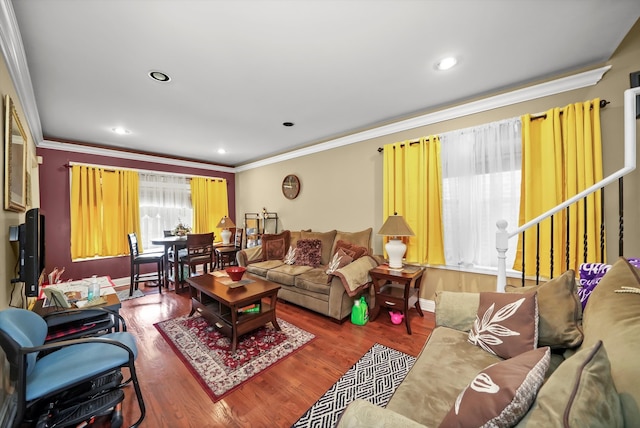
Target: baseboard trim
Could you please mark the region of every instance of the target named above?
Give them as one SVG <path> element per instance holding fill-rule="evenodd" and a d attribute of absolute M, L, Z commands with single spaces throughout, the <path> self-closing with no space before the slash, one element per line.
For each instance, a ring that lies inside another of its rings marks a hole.
<path fill-rule="evenodd" d="M 435 313 L 435 301 L 431 300 L 425 299 L 420 298 L 419 302 L 422 310 L 430 312 Z"/>

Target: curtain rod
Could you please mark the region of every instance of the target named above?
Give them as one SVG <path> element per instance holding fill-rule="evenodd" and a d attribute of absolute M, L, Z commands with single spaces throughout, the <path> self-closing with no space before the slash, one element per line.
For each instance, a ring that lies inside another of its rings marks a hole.
<path fill-rule="evenodd" d="M 79 165 L 92 167 L 101 168 L 108 172 L 114 172 L 117 170 L 123 170 L 134 171 L 140 173 L 147 174 L 166 175 L 174 176 L 183 177 L 189 180 L 194 177 L 198 177 L 215 180 L 223 181 L 226 179 L 219 177 L 214 177 L 198 175 L 191 175 L 182 173 L 162 172 L 164 171 L 147 170 L 131 168 L 123 167 L 118 167 L 102 165 L 85 163 L 79 162 L 69 162 L 63 165 L 63 167 L 70 168 L 74 165 Z"/>
<path fill-rule="evenodd" d="M 414 140 L 409 140 L 409 145 L 419 144 L 417 143 L 419 143 L 421 139 L 412 139 Z M 379 152 L 383 152 L 384 151 L 384 147 L 380 147 L 376 150 Z M 400 147 L 404 147 L 405 144 L 401 142 Z M 426 142 L 427 141 L 431 140 L 429 138 L 425 138 Z"/>
<path fill-rule="evenodd" d="M 531 115 L 532 120 L 540 119 L 542 118 L 546 118 L 546 113 L 541 113 L 537 114 Z M 605 108 L 610 102 L 604 99 L 599 101 L 600 108 Z M 409 141 L 410 146 L 411 145 L 419 143 L 420 139 L 414 139 Z M 380 153 L 384 151 L 384 147 L 378 147 L 377 151 Z M 405 146 L 403 142 L 400 147 L 401 147 Z M 427 137 L 427 141 L 429 140 Z M 562 114 L 562 112 L 559 113 Z"/>
<path fill-rule="evenodd" d="M 532 114 L 531 116 L 531 120 L 543 119 L 547 117 L 547 114 L 545 113 L 540 113 L 536 114 Z M 610 102 L 604 99 L 599 101 L 600 108 L 605 108 Z M 563 114 L 562 110 L 561 112 L 560 110 L 560 114 Z"/>

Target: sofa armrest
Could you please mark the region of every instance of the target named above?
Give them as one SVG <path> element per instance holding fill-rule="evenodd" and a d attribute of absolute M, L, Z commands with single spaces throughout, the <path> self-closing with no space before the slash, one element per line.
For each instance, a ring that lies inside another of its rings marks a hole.
<path fill-rule="evenodd" d="M 471 329 L 476 316 L 479 305 L 479 293 L 467 292 L 440 291 L 436 293 L 436 308 L 435 312 L 436 318 L 436 326 L 443 326 L 462 331 L 468 331 Z"/>
<path fill-rule="evenodd" d="M 350 403 L 340 418 L 336 426 L 339 428 L 371 428 L 382 427 L 387 428 L 392 427 L 413 428 L 424 427 L 424 426 L 395 412 L 383 408 L 361 399 L 357 399 Z"/>
<path fill-rule="evenodd" d="M 257 262 L 262 261 L 262 246 L 254 246 L 256 247 L 247 248 L 237 252 L 236 257 L 239 266 L 245 267 L 250 264 Z"/>

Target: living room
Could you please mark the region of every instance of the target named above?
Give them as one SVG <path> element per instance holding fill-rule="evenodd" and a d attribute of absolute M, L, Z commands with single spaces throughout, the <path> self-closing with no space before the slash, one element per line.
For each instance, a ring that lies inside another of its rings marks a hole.
<path fill-rule="evenodd" d="M 94 275 L 109 275 L 115 278 L 129 278 L 129 259 L 127 254 L 115 259 L 72 263 L 69 252 L 69 207 L 68 171 L 64 166 L 72 162 L 87 163 L 226 178 L 229 184 L 229 212 L 236 224 L 241 224 L 244 213 L 260 211 L 263 207 L 278 214 L 280 221 L 279 229 L 299 230 L 311 228 L 315 231 L 337 230 L 358 231 L 370 227 L 376 232 L 383 225 L 382 202 L 382 156 L 377 150 L 386 144 L 468 127 L 529 113 L 535 113 L 598 97 L 611 102 L 602 112 L 603 144 L 606 148 L 603 158 L 605 175 L 620 168 L 623 156 L 623 128 L 622 123 L 623 93 L 629 86 L 629 74 L 640 70 L 640 23 L 636 23 L 611 57 L 597 66 L 612 66 L 599 81 L 584 87 L 482 110 L 476 113 L 369 138 L 355 136 L 356 142 L 336 147 L 319 145 L 317 151 L 308 149 L 282 159 L 275 158 L 274 162 L 230 168 L 182 160 L 132 154 L 103 148 L 83 149 L 76 144 L 49 141 L 36 148 L 32 141 L 30 185 L 34 206 L 40 206 L 55 227 L 47 229 L 47 269 L 65 266 L 68 278 L 80 278 Z M 425 308 L 434 300 L 436 291 L 475 291 L 495 289 L 495 276 L 429 267 L 420 297 Z M 4 210 L 0 218 L 5 235 L 5 244 L 0 251 L 5 268 L 5 286 L 0 293 L 0 307 L 6 308 L 19 300 L 20 295 L 12 296 L 11 280 L 14 276 L 15 253 L 8 241 L 8 228 L 24 221 L 24 214 Z M 4 59 L 0 68 L 0 92 L 11 95 L 22 118 L 26 117 L 17 94 L 16 85 Z M 625 224 L 625 255 L 640 255 L 640 225 L 628 220 Z M 302 184 L 300 195 L 294 200 L 285 199 L 281 193 L 282 180 L 288 174 L 297 174 Z M 608 230 L 617 230 L 617 205 L 615 191 L 606 195 L 606 219 Z M 625 178 L 625 200 L 635 201 L 640 183 L 640 174 L 634 172 Z M 595 66 L 569 72 L 531 83 L 528 87 L 551 82 L 596 68 Z M 608 260 L 617 258 L 617 237 L 611 232 L 607 236 Z M 640 207 L 630 202 L 625 207 L 625 218 L 638 218 Z M 376 254 L 382 254 L 382 237 L 374 234 L 372 245 Z M 496 96 L 507 95 L 512 91 L 500 91 L 473 101 L 480 101 Z M 306 316 L 302 312 L 294 312 L 296 316 Z M 436 113 L 444 108 L 424 113 Z"/>

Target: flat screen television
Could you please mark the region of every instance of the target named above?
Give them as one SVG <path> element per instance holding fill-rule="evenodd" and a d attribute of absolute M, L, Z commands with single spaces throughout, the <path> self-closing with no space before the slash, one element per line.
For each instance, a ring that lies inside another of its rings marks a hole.
<path fill-rule="evenodd" d="M 24 282 L 25 286 L 25 294 L 29 297 L 37 297 L 39 293 L 39 288 L 41 284 L 45 266 L 45 218 L 38 208 L 34 208 L 27 211 L 25 218 L 25 222 L 19 226 L 19 276 L 15 282 Z"/>

